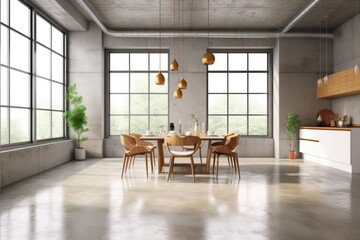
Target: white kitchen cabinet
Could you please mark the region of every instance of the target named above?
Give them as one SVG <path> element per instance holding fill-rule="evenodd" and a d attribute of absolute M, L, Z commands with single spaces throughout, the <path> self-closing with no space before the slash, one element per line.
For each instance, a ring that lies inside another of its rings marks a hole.
<path fill-rule="evenodd" d="M 300 152 L 302 153 L 305 160 L 311 160 L 342 170 L 352 173 L 360 173 L 360 128 L 342 128 L 320 127 L 301 127 L 300 132 Z"/>

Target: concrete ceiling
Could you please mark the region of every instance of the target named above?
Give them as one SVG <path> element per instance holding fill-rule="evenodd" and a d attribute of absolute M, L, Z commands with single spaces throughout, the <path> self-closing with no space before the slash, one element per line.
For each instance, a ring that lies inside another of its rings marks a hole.
<path fill-rule="evenodd" d="M 313 0 L 210 0 L 210 27 L 212 30 L 253 31 L 279 31 L 285 27 L 292 19 L 304 9 Z M 157 30 L 159 27 L 159 0 L 87 0 L 108 29 L 119 30 Z M 290 32 L 318 32 L 320 22 L 325 30 L 325 19 L 327 19 L 328 32 L 331 32 L 357 14 L 357 8 L 358 0 L 322 0 L 312 9 L 292 28 Z M 202 30 L 207 29 L 207 0 L 176 0 L 176 27 L 186 30 Z M 59 14 L 59 8 L 51 6 L 72 4 L 72 8 L 69 11 L 73 17 L 73 21 L 78 21 L 79 17 L 76 15 L 79 13 L 87 20 L 91 20 L 89 16 L 80 7 L 75 0 L 28 0 L 41 8 L 52 16 L 58 17 L 56 19 L 60 24 L 64 22 L 68 25 L 69 19 L 61 19 L 67 16 L 63 13 Z M 174 29 L 174 0 L 162 0 L 162 28 L 171 30 Z M 63 26 L 67 29 L 73 31 L 75 27 Z M 83 24 L 76 23 L 75 25 L 83 26 Z M 49 4 L 49 2 L 55 2 L 58 4 Z M 78 26 L 78 30 L 85 30 Z"/>

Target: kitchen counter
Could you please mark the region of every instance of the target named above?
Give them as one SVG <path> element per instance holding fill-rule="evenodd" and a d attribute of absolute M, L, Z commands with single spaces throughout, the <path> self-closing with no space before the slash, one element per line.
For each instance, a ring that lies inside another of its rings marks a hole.
<path fill-rule="evenodd" d="M 299 140 L 300 140 L 299 149 L 302 154 L 304 159 L 313 161 L 333 167 L 350 173 L 360 173 L 360 149 L 358 145 L 360 141 L 360 127 L 310 127 L 304 126 L 300 127 Z"/>

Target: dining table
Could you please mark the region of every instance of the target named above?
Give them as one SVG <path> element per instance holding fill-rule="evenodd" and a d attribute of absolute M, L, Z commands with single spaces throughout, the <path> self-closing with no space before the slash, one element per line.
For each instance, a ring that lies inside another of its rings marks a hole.
<path fill-rule="evenodd" d="M 143 135 L 139 138 L 142 140 L 153 141 L 157 141 L 158 156 L 158 174 L 163 173 L 163 168 L 164 166 L 168 166 L 168 163 L 165 163 L 164 158 L 164 153 L 163 148 L 164 150 L 164 146 L 165 135 Z M 224 140 L 224 136 L 220 135 L 202 135 L 204 136 L 199 136 L 202 142 L 203 141 L 208 141 L 207 153 L 206 158 L 206 163 L 201 165 L 205 165 L 205 173 L 209 174 L 210 172 L 211 158 L 211 145 L 212 141 L 220 141 Z"/>

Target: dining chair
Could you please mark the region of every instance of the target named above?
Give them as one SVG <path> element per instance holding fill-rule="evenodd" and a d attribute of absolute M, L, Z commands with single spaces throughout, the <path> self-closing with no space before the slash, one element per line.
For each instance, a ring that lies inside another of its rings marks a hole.
<path fill-rule="evenodd" d="M 235 134 L 228 137 L 228 139 L 225 145 L 221 145 L 217 146 L 213 149 L 212 150 L 213 155 L 214 153 L 213 164 L 213 172 L 214 174 L 215 162 L 216 159 L 216 178 L 218 178 L 219 160 L 219 156 L 223 155 L 227 156 L 233 164 L 233 165 L 235 169 L 235 174 L 238 173 L 240 179 L 240 169 L 237 151 L 237 148 L 239 144 L 240 140 L 240 136 L 239 134 Z"/>
<path fill-rule="evenodd" d="M 205 141 L 201 141 L 198 151 L 199 152 L 200 162 L 202 165 L 202 155 L 201 151 L 202 147 L 203 146 Z M 182 147 L 186 150 L 193 150 L 194 148 L 194 146 L 184 146 Z"/>
<path fill-rule="evenodd" d="M 124 152 L 123 165 L 121 177 L 122 178 L 124 173 L 126 173 L 128 166 L 129 165 L 132 158 L 139 155 L 143 155 L 145 156 L 146 174 L 148 179 L 148 154 L 150 157 L 150 162 L 152 162 L 152 150 L 146 147 L 137 145 L 136 142 L 135 138 L 129 135 L 123 134 L 124 135 L 120 135 L 120 142 L 121 144 L 124 148 Z"/>
<path fill-rule="evenodd" d="M 222 135 L 224 136 L 224 139 L 221 141 L 219 141 L 211 143 L 211 149 L 212 149 L 217 146 L 224 146 L 228 140 L 230 136 L 234 135 L 234 133 L 230 133 Z M 228 165 L 232 167 L 233 167 L 232 162 L 233 161 L 230 161 L 229 157 L 227 157 L 228 161 Z"/>
<path fill-rule="evenodd" d="M 156 166 L 155 154 L 155 150 L 157 147 L 157 146 L 150 142 L 142 140 L 139 138 L 143 135 L 135 133 L 131 133 L 130 136 L 134 137 L 138 146 L 143 146 L 149 148 L 151 151 L 153 161 L 151 163 L 151 168 L 153 172 L 153 168 L 154 164 Z M 134 165 L 134 162 L 133 163 Z"/>
<path fill-rule="evenodd" d="M 201 143 L 200 137 L 196 136 L 185 136 L 181 137 L 176 135 L 172 136 L 166 136 L 164 141 L 165 147 L 168 151 L 170 153 L 169 170 L 168 175 L 167 182 L 169 182 L 171 174 L 173 173 L 174 163 L 175 158 L 177 158 L 182 157 L 180 158 L 186 157 L 190 158 L 191 170 L 192 172 L 193 182 L 195 182 L 195 173 L 193 156 L 194 154 L 198 149 Z M 184 146 L 193 146 L 193 149 L 189 150 L 178 150 L 179 147 L 183 147 Z"/>

